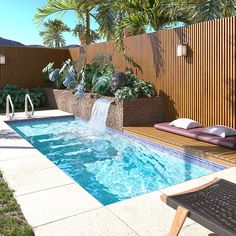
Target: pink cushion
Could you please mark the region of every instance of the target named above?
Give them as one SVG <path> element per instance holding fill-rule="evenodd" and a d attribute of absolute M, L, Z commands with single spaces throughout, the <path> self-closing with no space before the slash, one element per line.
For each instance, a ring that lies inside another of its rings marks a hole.
<path fill-rule="evenodd" d="M 180 135 L 187 137 L 214 144 L 229 148 L 234 149 L 236 149 L 236 136 L 234 136 L 223 138 L 214 135 L 203 133 L 204 127 L 202 128 L 197 128 L 186 130 L 171 126 L 169 122 L 165 122 L 167 123 L 163 123 L 155 124 L 154 127 L 160 130 L 166 131 L 172 133 Z"/>

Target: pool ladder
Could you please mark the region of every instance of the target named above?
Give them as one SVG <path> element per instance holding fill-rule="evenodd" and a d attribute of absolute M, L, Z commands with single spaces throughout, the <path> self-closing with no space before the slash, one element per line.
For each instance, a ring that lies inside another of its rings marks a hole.
<path fill-rule="evenodd" d="M 14 117 L 14 106 L 10 95 L 7 95 L 6 102 L 6 117 L 9 119 L 13 119 Z M 12 112 L 10 116 L 10 106 L 11 104 L 11 108 Z"/>
<path fill-rule="evenodd" d="M 29 118 L 33 117 L 34 113 L 34 106 L 30 97 L 29 94 L 26 94 L 25 97 L 25 115 L 28 119 Z M 9 119 L 13 119 L 14 117 L 14 106 L 10 95 L 7 95 L 6 102 L 6 117 Z M 31 108 L 31 112 L 28 111 L 28 101 L 30 104 Z M 11 105 L 11 109 L 12 111 L 10 115 L 10 107 Z"/>
<path fill-rule="evenodd" d="M 27 118 L 29 118 L 33 117 L 34 113 L 34 106 L 30 97 L 29 94 L 26 94 L 25 97 L 25 114 Z M 29 113 L 28 108 L 28 101 L 30 103 L 31 109 L 31 113 Z"/>

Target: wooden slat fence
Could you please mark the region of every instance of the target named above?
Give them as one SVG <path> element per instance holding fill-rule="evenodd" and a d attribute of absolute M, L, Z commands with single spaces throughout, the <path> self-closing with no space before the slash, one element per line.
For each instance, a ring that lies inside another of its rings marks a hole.
<path fill-rule="evenodd" d="M 197 120 L 205 125 L 221 124 L 230 126 L 236 128 L 236 16 L 222 19 L 206 22 L 176 29 L 169 30 L 129 37 L 125 39 L 126 52 L 142 67 L 143 73 L 133 69 L 141 78 L 151 81 L 156 87 L 159 95 L 163 96 L 165 101 L 165 106 L 166 120 L 171 120 L 177 117 L 188 117 Z M 85 52 L 87 57 L 87 62 L 91 62 L 94 57 L 99 53 L 106 53 L 112 55 L 112 62 L 117 68 L 117 70 L 124 71 L 128 65 L 122 58 L 121 53 L 117 52 L 113 42 L 105 42 L 86 46 L 85 48 L 67 49 L 53 49 L 10 47 L 0 46 L 0 53 L 6 54 L 6 65 L 0 65 L 0 87 L 7 83 L 13 83 L 25 87 L 29 87 L 46 86 L 42 79 L 41 72 L 42 68 L 51 61 L 55 61 L 56 66 L 60 66 L 64 60 L 70 57 L 75 60 L 79 58 L 81 54 Z M 187 42 L 189 49 L 189 53 L 188 57 L 176 57 L 176 45 L 182 42 Z"/>
<path fill-rule="evenodd" d="M 67 59 L 70 58 L 70 53 L 68 49 L 58 49 L 40 48 L 26 47 L 4 46 L 0 46 L 0 54 L 5 55 L 6 61 L 6 65 L 0 65 L 0 88 L 7 84 L 15 84 L 24 87 L 43 87 L 47 86 L 42 77 L 42 69 L 50 62 L 55 62 L 55 67 L 61 67 L 62 63 Z"/>
<path fill-rule="evenodd" d="M 134 70 L 141 78 L 151 81 L 156 87 L 159 94 L 165 98 L 165 104 L 166 120 L 172 120 L 177 117 L 188 117 L 197 120 L 205 125 L 221 124 L 230 126 L 236 128 L 236 44 L 236 16 L 223 19 L 200 23 L 185 27 L 169 30 L 129 37 L 125 39 L 126 50 L 131 57 L 142 67 L 144 73 Z M 112 61 L 120 71 L 124 71 L 127 65 L 115 48 L 113 42 L 107 42 L 87 46 L 85 49 L 89 63 L 99 53 L 106 53 L 112 55 Z M 182 42 L 188 43 L 189 53 L 188 57 L 176 57 L 176 45 Z"/>

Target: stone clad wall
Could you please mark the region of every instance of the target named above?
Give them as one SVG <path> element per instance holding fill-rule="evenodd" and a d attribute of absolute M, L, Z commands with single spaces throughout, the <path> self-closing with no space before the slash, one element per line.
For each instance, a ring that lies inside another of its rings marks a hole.
<path fill-rule="evenodd" d="M 155 123 L 164 121 L 163 106 L 163 99 L 160 97 L 156 97 L 152 98 L 142 98 L 132 101 L 117 102 L 113 102 L 110 107 L 107 120 L 107 126 L 114 129 L 121 130 L 125 126 L 133 126 L 154 125 Z M 83 98 L 78 99 L 73 95 L 71 91 L 67 90 L 47 89 L 49 88 L 45 89 L 47 96 L 47 107 L 54 109 L 59 109 L 73 114 L 83 119 L 88 120 L 90 119 L 93 105 L 97 98 L 88 93 L 87 92 Z M 109 98 L 114 99 L 114 96 Z"/>

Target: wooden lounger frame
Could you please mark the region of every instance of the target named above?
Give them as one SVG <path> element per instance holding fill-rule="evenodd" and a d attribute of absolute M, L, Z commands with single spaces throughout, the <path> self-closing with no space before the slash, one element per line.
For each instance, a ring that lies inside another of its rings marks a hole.
<path fill-rule="evenodd" d="M 170 231 L 168 235 L 171 236 L 178 236 L 185 221 L 188 216 L 189 212 L 189 210 L 181 206 L 178 206 L 176 212 L 172 225 Z M 177 194 L 172 195 L 170 196 L 174 196 L 182 194 L 194 192 L 200 190 L 209 186 L 215 183 L 220 179 L 218 178 L 213 178 L 215 179 L 205 184 L 191 189 L 186 191 L 181 192 Z M 162 201 L 166 203 L 169 196 L 168 196 L 164 194 L 160 197 Z"/>

